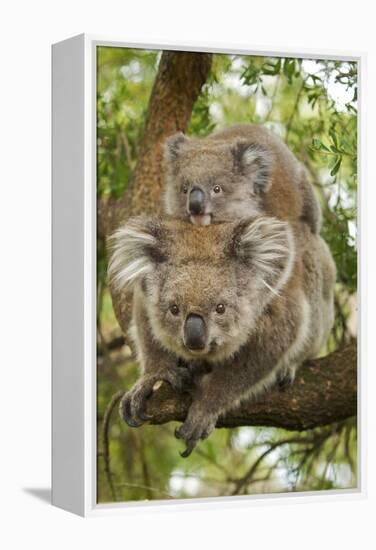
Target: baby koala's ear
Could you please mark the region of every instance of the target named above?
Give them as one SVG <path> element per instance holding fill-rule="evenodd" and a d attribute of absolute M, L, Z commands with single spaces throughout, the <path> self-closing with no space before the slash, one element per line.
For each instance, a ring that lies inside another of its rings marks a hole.
<path fill-rule="evenodd" d="M 164 148 L 165 159 L 169 162 L 174 163 L 177 159 L 179 155 L 180 150 L 182 146 L 188 139 L 182 132 L 179 132 L 169 137 L 165 143 Z"/>
<path fill-rule="evenodd" d="M 254 266 L 262 276 L 275 275 L 285 268 L 286 264 L 294 257 L 294 243 L 292 230 L 288 222 L 285 222 L 272 217 L 260 217 L 241 221 L 234 226 L 232 242 L 232 253 L 242 262 Z"/>
<path fill-rule="evenodd" d="M 244 140 L 241 140 L 231 147 L 235 165 L 240 173 L 246 177 L 253 187 L 254 192 L 257 193 L 267 192 L 271 185 L 271 176 L 273 157 L 272 152 L 262 145 Z"/>
<path fill-rule="evenodd" d="M 158 218 L 148 218 L 144 216 L 140 216 L 131 219 L 123 226 L 116 230 L 109 239 L 110 259 L 108 269 L 108 274 L 110 282 L 119 290 L 124 288 L 133 286 L 137 281 L 141 281 L 148 274 L 153 273 L 157 265 L 165 260 L 162 241 L 162 224 Z"/>

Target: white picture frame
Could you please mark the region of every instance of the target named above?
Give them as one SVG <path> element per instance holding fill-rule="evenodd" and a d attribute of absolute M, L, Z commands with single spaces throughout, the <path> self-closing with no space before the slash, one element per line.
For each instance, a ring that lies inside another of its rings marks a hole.
<path fill-rule="evenodd" d="M 364 176 L 364 154 L 363 141 L 365 134 L 364 101 L 366 54 L 313 50 L 265 49 L 250 45 L 234 48 L 227 44 L 194 43 L 152 44 L 136 44 L 114 39 L 83 34 L 52 45 L 52 196 L 53 236 L 52 269 L 53 275 L 52 356 L 52 501 L 54 505 L 83 516 L 136 511 L 151 507 L 156 510 L 167 507 L 247 506 L 265 504 L 271 499 L 275 502 L 284 503 L 299 499 L 307 501 L 324 499 L 363 498 L 366 492 L 365 473 L 365 383 L 364 356 L 365 352 L 364 331 L 359 332 L 358 379 L 358 446 L 359 464 L 358 485 L 357 489 L 273 495 L 228 497 L 152 502 L 126 502 L 118 504 L 96 504 L 96 344 L 95 301 L 96 291 L 96 47 L 102 46 L 243 54 L 255 55 L 348 60 L 358 63 L 360 90 L 359 99 L 358 138 L 360 187 L 358 202 L 359 225 L 358 256 L 359 288 L 365 294 L 364 245 L 363 232 L 366 195 Z M 365 321 L 365 307 L 363 299 L 360 309 L 360 328 Z"/>

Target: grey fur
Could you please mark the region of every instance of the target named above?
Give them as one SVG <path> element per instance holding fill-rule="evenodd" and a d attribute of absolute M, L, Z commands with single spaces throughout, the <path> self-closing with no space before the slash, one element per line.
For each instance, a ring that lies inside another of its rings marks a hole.
<path fill-rule="evenodd" d="M 165 156 L 167 171 L 164 195 L 164 209 L 167 214 L 176 218 L 204 225 L 211 223 L 230 222 L 258 214 L 265 214 L 277 217 L 291 222 L 302 221 L 308 225 L 314 234 L 319 234 L 321 227 L 321 209 L 313 188 L 307 176 L 307 172 L 284 143 L 268 129 L 262 126 L 245 124 L 232 127 L 203 138 L 189 138 L 180 132 L 170 137 L 165 144 Z M 199 187 L 205 194 L 205 216 L 190 216 L 188 201 L 189 194 L 193 187 Z M 212 193 L 215 186 L 220 186 L 220 193 Z"/>
<path fill-rule="evenodd" d="M 208 436 L 220 415 L 237 406 L 242 400 L 251 398 L 273 385 L 278 378 L 288 375 L 293 378 L 296 368 L 306 359 L 317 355 L 327 340 L 333 321 L 333 295 L 335 279 L 334 264 L 327 246 L 319 236 L 313 235 L 306 224 L 289 224 L 273 218 L 257 216 L 240 222 L 213 224 L 207 228 L 199 227 L 176 220 L 160 220 L 141 217 L 132 219 L 113 238 L 113 253 L 110 264 L 110 277 L 124 285 L 131 284 L 134 292 L 132 334 L 143 373 L 137 384 L 122 400 L 121 413 L 130 425 L 137 426 L 146 421 L 145 404 L 157 380 L 166 380 L 178 389 L 190 388 L 193 400 L 187 419 L 177 433 L 187 444 L 186 456 L 199 440 Z M 205 349 L 198 351 L 189 350 L 184 344 L 184 324 L 188 315 L 193 313 L 204 318 L 207 331 Z M 199 376 L 190 376 L 194 370 L 187 367 L 206 363 L 210 368 Z M 226 306 L 224 314 L 218 314 L 215 307 L 220 303 Z M 144 267 L 138 271 L 128 267 L 136 262 Z M 179 314 L 171 313 L 171 305 L 178 305 Z M 177 366 L 183 361 L 187 366 Z"/>

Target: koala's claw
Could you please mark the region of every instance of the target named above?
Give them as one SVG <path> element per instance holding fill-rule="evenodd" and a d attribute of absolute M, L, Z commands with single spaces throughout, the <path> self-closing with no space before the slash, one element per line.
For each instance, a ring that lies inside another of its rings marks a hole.
<path fill-rule="evenodd" d="M 144 423 L 141 421 L 139 421 L 134 418 L 131 411 L 131 397 L 128 392 L 122 399 L 120 403 L 119 412 L 121 417 L 130 427 L 134 427 L 135 428 L 140 426 Z"/>
<path fill-rule="evenodd" d="M 124 419 L 129 427 L 136 428 L 140 427 L 145 423 L 142 421 L 137 421 L 133 419 L 129 418 L 124 418 Z"/>
<path fill-rule="evenodd" d="M 187 458 L 191 454 L 197 443 L 197 441 L 191 441 L 188 445 L 187 443 L 187 447 L 184 451 L 180 452 L 179 453 L 182 458 Z"/>
<path fill-rule="evenodd" d="M 179 454 L 184 458 L 188 457 L 196 446 L 199 441 L 207 438 L 214 429 L 216 421 L 214 418 L 203 418 L 201 415 L 196 417 L 193 414 L 189 414 L 185 422 L 180 427 L 175 429 L 175 437 L 178 439 L 182 439 L 186 444 L 186 449 Z"/>
<path fill-rule="evenodd" d="M 138 417 L 145 422 L 150 421 L 153 417 L 142 410 L 138 412 Z"/>
<path fill-rule="evenodd" d="M 131 427 L 139 427 L 151 418 L 145 411 L 147 400 L 152 393 L 154 380 L 144 380 L 139 383 L 130 391 L 125 394 L 121 400 L 119 410 L 121 418 Z"/>
<path fill-rule="evenodd" d="M 186 447 L 187 448 L 183 451 L 179 452 L 180 456 L 184 458 L 186 458 L 190 455 L 197 444 L 198 443 L 198 439 L 185 439 Z M 180 428 L 176 428 L 175 431 L 175 437 L 178 439 L 184 439 L 180 432 Z"/>

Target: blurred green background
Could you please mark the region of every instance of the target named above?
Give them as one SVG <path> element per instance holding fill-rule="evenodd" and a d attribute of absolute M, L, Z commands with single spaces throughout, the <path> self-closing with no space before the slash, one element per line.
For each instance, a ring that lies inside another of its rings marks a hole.
<path fill-rule="evenodd" d="M 244 427 L 235 429 L 218 429 L 186 459 L 180 457 L 181 444 L 173 437 L 175 423 L 131 429 L 117 415 L 117 406 L 111 407 L 111 400 L 116 393 L 130 388 L 137 378 L 137 365 L 116 321 L 106 281 L 107 258 L 103 241 L 98 237 L 97 286 L 98 477 L 97 502 L 179 498 L 351 488 L 357 485 L 357 454 L 356 419 L 301 433 L 288 432 L 280 429 Z M 264 124 L 280 135 L 308 169 L 322 205 L 324 220 L 322 235 L 329 244 L 337 265 L 336 320 L 326 353 L 335 349 L 356 336 L 356 280 L 357 272 L 356 227 L 357 175 L 357 67 L 355 63 L 339 61 L 279 58 L 215 54 L 209 77 L 194 107 L 188 133 L 202 136 L 232 124 L 250 122 Z M 120 197 L 126 188 L 137 160 L 138 147 L 141 142 L 149 98 L 162 52 L 136 49 L 99 47 L 98 52 L 97 95 L 97 193 L 102 199 Z"/>

